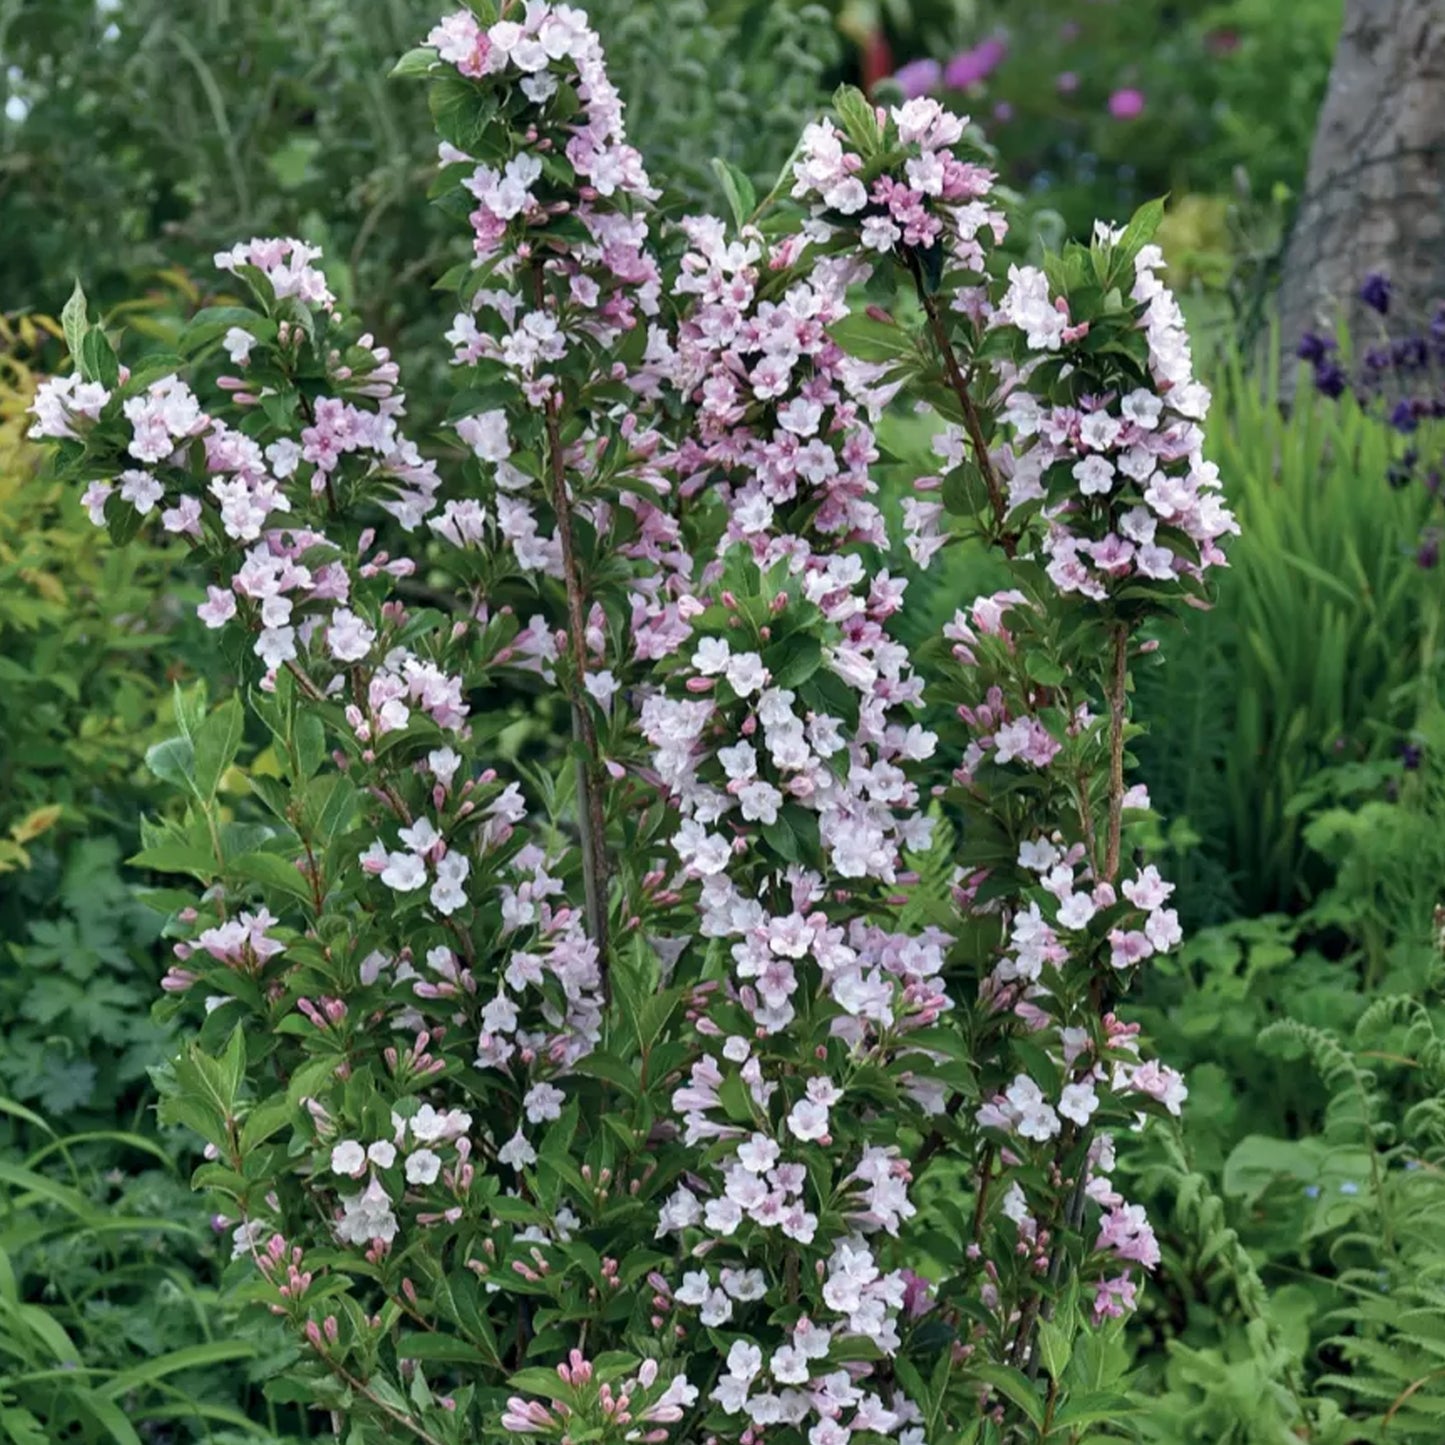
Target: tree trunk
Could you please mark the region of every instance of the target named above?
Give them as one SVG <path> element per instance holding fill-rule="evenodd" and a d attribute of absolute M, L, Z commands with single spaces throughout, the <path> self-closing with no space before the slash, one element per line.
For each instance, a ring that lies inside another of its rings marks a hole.
<path fill-rule="evenodd" d="M 1296 375 L 1295 344 L 1306 329 L 1333 329 L 1358 317 L 1359 282 L 1373 270 L 1389 276 L 1393 287 L 1392 314 L 1417 315 L 1445 296 L 1445 53 L 1445 0 L 1346 0 L 1344 23 L 1312 149 L 1306 190 L 1286 248 L 1279 301 L 1284 367 L 1282 395 L 1291 397 Z"/>

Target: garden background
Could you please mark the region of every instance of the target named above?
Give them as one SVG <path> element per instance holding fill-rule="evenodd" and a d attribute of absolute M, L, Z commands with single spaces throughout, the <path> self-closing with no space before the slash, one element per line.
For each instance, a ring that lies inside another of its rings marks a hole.
<path fill-rule="evenodd" d="M 639 146 L 680 188 L 665 204 L 719 207 L 715 154 L 770 188 L 801 126 L 846 79 L 884 98 L 933 92 L 973 115 L 1011 184 L 1020 253 L 1169 195 L 1161 237 L 1215 401 L 1207 444 L 1243 526 L 1212 610 L 1197 613 L 1139 685 L 1142 772 L 1169 827 L 1152 844 L 1183 899 L 1184 950 L 1146 973 L 1128 1005 L 1189 1080 L 1187 1147 L 1164 1133 L 1124 1161 L 1134 1196 L 1148 1201 L 1165 1257 L 1124 1337 L 1139 1409 L 1116 1438 L 1168 1442 L 1445 1439 L 1445 1052 L 1436 1033 L 1445 821 L 1436 415 L 1408 398 L 1439 393 L 1442 327 L 1430 325 L 1428 280 L 1386 305 L 1340 293 L 1297 299 L 1299 216 L 1311 217 L 1310 153 L 1344 19 L 1341 1 L 851 0 L 833 7 L 740 0 L 602 0 L 592 5 Z M 0 1440 L 281 1441 L 329 1437 L 327 1415 L 306 1409 L 285 1378 L 295 1347 L 222 1289 L 230 1247 L 186 1182 L 199 1157 L 186 1130 L 158 1126 L 152 1075 L 173 1053 L 173 1035 L 152 1010 L 170 957 L 145 894 L 162 880 L 126 863 L 140 848 L 140 820 L 177 806 L 145 761 L 185 708 L 226 690 L 231 673 L 194 614 L 204 588 L 176 548 L 112 546 L 25 438 L 34 383 L 63 357 L 56 317 L 77 276 L 106 321 L 165 350 L 186 316 L 225 299 L 209 258 L 250 234 L 300 235 L 327 247 L 330 286 L 401 360 L 422 423 L 445 409 L 431 284 L 457 257 L 450 224 L 421 204 L 436 163 L 419 93 L 386 77 L 436 18 L 426 0 L 3 0 L 0 13 L 0 1118 Z M 907 622 L 920 644 L 980 582 L 964 553 Z M 548 757 L 561 721 L 521 706 L 496 743 L 508 763 Z M 224 805 L 244 816 L 252 777 L 276 767 L 262 752 L 219 780 Z M 1358 342 L 1325 349 L 1335 301 L 1351 306 Z M 1302 341 L 1319 385 L 1293 386 Z M 1439 191 L 1394 203 L 1439 216 Z"/>

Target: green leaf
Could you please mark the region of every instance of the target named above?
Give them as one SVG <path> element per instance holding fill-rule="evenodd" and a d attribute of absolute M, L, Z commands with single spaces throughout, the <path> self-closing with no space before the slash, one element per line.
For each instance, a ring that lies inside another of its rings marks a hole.
<path fill-rule="evenodd" d="M 226 866 L 228 871 L 250 881 L 257 882 L 268 888 L 274 888 L 306 902 L 313 901 L 309 882 L 291 862 L 277 854 L 257 851 L 246 853 L 228 862 Z"/>
<path fill-rule="evenodd" d="M 561 1381 L 555 1370 L 539 1366 L 523 1369 L 510 1376 L 507 1383 L 514 1389 L 575 1405 L 577 1401 L 577 1393 L 572 1387 Z"/>
<path fill-rule="evenodd" d="M 76 1388 L 71 1397 L 80 1412 L 89 1416 L 93 1422 L 107 1431 L 107 1437 L 118 1445 L 141 1445 L 140 1438 L 117 1405 L 110 1399 L 83 1388 Z"/>
<path fill-rule="evenodd" d="M 880 149 L 882 138 L 874 108 L 863 93 L 854 86 L 843 85 L 836 90 L 832 99 L 833 108 L 837 114 L 849 139 L 866 161 Z"/>
<path fill-rule="evenodd" d="M 202 797 L 197 785 L 195 749 L 185 736 L 167 739 L 150 747 L 145 754 L 146 765 L 157 777 L 175 787 Z"/>
<path fill-rule="evenodd" d="M 265 1101 L 250 1111 L 242 1127 L 240 1141 L 243 1155 L 280 1132 L 295 1117 L 295 1109 L 289 1100 L 283 1095 Z"/>
<path fill-rule="evenodd" d="M 403 55 L 390 72 L 390 78 L 408 78 L 428 75 L 439 62 L 436 50 L 424 47 L 418 47 L 410 50 Z"/>
<path fill-rule="evenodd" d="M 1033 1383 L 1020 1371 L 1011 1367 L 987 1362 L 971 1365 L 968 1374 L 984 1382 L 1018 1406 L 1035 1426 L 1041 1426 L 1044 1418 L 1044 1403 Z"/>
<path fill-rule="evenodd" d="M 181 335 L 178 347 L 182 357 L 193 356 L 217 340 L 234 327 L 246 330 L 261 341 L 274 340 L 277 325 L 257 311 L 243 306 L 205 307 L 192 318 Z"/>
<path fill-rule="evenodd" d="M 78 278 L 70 297 L 61 313 L 61 322 L 68 350 L 77 367 L 83 367 L 83 344 L 88 325 L 88 303 Z"/>
<path fill-rule="evenodd" d="M 739 231 L 743 228 L 756 209 L 757 201 L 755 189 L 749 177 L 736 166 L 721 157 L 713 157 L 711 167 L 720 184 Z"/>
<path fill-rule="evenodd" d="M 297 781 L 305 781 L 312 777 L 321 767 L 326 755 L 325 730 L 320 718 L 310 712 L 302 712 L 297 716 L 295 728 L 295 743 L 299 774 Z"/>
<path fill-rule="evenodd" d="M 247 1342 L 217 1340 L 175 1350 L 117 1374 L 96 1392 L 103 1399 L 114 1399 L 138 1388 L 179 1372 L 252 1357 L 256 1354 L 256 1347 Z"/>
<path fill-rule="evenodd" d="M 776 821 L 762 826 L 762 836 L 769 847 L 785 861 L 799 865 L 804 861 L 801 843 L 785 814 L 779 814 Z"/>
<path fill-rule="evenodd" d="M 162 873 L 177 873 L 188 874 L 206 882 L 214 875 L 216 863 L 205 850 L 179 843 L 164 843 L 141 851 L 126 860 L 129 865 Z"/>
<path fill-rule="evenodd" d="M 636 1071 L 622 1060 L 611 1054 L 595 1050 L 576 1062 L 572 1072 L 601 1079 L 614 1085 L 632 1098 L 636 1098 L 638 1093 L 638 1079 Z"/>
<path fill-rule="evenodd" d="M 194 744 L 194 785 L 203 802 L 213 798 L 221 777 L 235 760 L 244 731 L 244 716 L 239 698 L 234 696 L 208 716 L 199 729 Z"/>
<path fill-rule="evenodd" d="M 1157 198 L 1144 203 L 1133 214 L 1118 245 L 1120 251 L 1131 258 L 1141 248 L 1153 239 L 1165 214 L 1166 198 Z"/>
<path fill-rule="evenodd" d="M 849 355 L 871 362 L 895 362 L 918 357 L 913 333 L 898 324 L 877 319 L 864 313 L 853 313 L 829 327 L 829 333 Z"/>
<path fill-rule="evenodd" d="M 1109 1392 L 1094 1392 L 1071 1397 L 1056 1414 L 1053 1422 L 1056 1429 L 1077 1428 L 1084 1425 L 1106 1421 L 1119 1421 L 1135 1411 L 1128 1397 L 1121 1394 Z"/>
<path fill-rule="evenodd" d="M 793 689 L 805 682 L 818 670 L 823 660 L 822 646 L 818 638 L 810 633 L 799 632 L 768 648 L 763 655 L 763 660 L 771 675 L 771 682 L 774 687 Z"/>
<path fill-rule="evenodd" d="M 1042 1363 L 1050 1378 L 1056 1381 L 1060 1380 L 1068 1364 L 1072 1350 L 1071 1332 L 1054 1319 L 1044 1319 L 1039 1322 L 1039 1347 Z"/>
<path fill-rule="evenodd" d="M 83 375 L 109 389 L 115 388 L 119 380 L 119 361 L 103 329 L 99 327 L 92 327 L 83 335 L 81 349 L 81 370 Z"/>
<path fill-rule="evenodd" d="M 403 1337 L 398 1343 L 396 1349 L 398 1357 L 402 1359 L 470 1365 L 474 1366 L 479 1363 L 490 1363 L 485 1353 L 470 1343 L 441 1334 L 427 1334 L 415 1333 Z"/>

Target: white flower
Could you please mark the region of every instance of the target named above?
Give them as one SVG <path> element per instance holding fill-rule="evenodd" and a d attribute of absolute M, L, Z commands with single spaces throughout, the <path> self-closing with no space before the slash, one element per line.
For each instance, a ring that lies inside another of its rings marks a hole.
<path fill-rule="evenodd" d="M 746 697 L 766 686 L 768 675 L 760 657 L 755 651 L 733 655 L 726 664 L 725 673 L 728 683 L 740 697 Z"/>
<path fill-rule="evenodd" d="M 1026 333 L 1027 344 L 1032 348 L 1055 351 L 1062 346 L 1062 334 L 1068 323 L 1067 316 L 1056 309 L 1050 296 L 1048 281 L 1043 271 L 1036 268 L 1011 265 L 1009 271 L 1009 286 L 999 305 L 1000 317 Z"/>
<path fill-rule="evenodd" d="M 389 1168 L 394 1164 L 396 1156 L 396 1149 L 391 1142 L 382 1140 L 372 1143 L 367 1150 L 367 1159 L 378 1167 L 383 1168 Z"/>
<path fill-rule="evenodd" d="M 343 1199 L 343 1216 L 336 1226 L 337 1237 L 344 1242 L 359 1246 L 368 1245 L 375 1239 L 389 1244 L 397 1233 L 397 1220 L 392 1212 L 389 1198 L 378 1180 L 374 1176 L 363 1194 Z"/>
<path fill-rule="evenodd" d="M 151 473 L 141 470 L 130 469 L 120 473 L 120 496 L 130 503 L 141 516 L 148 515 L 164 494 L 164 487 Z"/>
<path fill-rule="evenodd" d="M 241 327 L 230 327 L 222 338 L 222 345 L 234 365 L 243 367 L 248 364 L 250 352 L 256 343 L 256 338 Z"/>
<path fill-rule="evenodd" d="M 537 1153 L 519 1129 L 509 1141 L 498 1153 L 498 1161 L 518 1171 L 535 1163 L 537 1159 Z"/>
<path fill-rule="evenodd" d="M 695 1307 L 703 1304 L 707 1299 L 712 1287 L 708 1275 L 703 1271 L 686 1271 L 683 1276 L 682 1285 L 675 1291 L 675 1298 L 680 1303 Z"/>
<path fill-rule="evenodd" d="M 450 788 L 452 780 L 461 764 L 462 758 L 448 746 L 428 753 L 427 758 L 427 765 L 439 783 L 446 788 Z"/>
<path fill-rule="evenodd" d="M 361 1144 L 354 1140 L 343 1140 L 332 1148 L 330 1166 L 332 1172 L 350 1177 L 359 1176 L 366 1164 L 366 1152 Z"/>
<path fill-rule="evenodd" d="M 426 881 L 426 868 L 423 860 L 411 852 L 391 852 L 388 856 L 388 863 L 380 876 L 382 882 L 395 891 L 410 892 L 424 885 Z"/>
<path fill-rule="evenodd" d="M 528 1121 L 535 1124 L 559 1119 L 566 1096 L 562 1090 L 546 1082 L 542 1082 L 533 1086 L 524 1097 L 523 1104 Z"/>
<path fill-rule="evenodd" d="M 506 413 L 498 409 L 461 419 L 456 425 L 457 434 L 472 450 L 479 459 L 495 463 L 508 460 L 512 454 L 508 433 Z"/>
<path fill-rule="evenodd" d="M 771 1374 L 779 1384 L 806 1384 L 811 1375 L 811 1369 L 806 1356 L 794 1346 L 784 1346 L 773 1353 L 770 1365 Z"/>
<path fill-rule="evenodd" d="M 463 886 L 469 874 L 471 861 L 464 855 L 459 853 L 450 853 L 437 864 L 437 880 L 430 891 L 429 897 L 432 904 L 439 912 L 448 916 L 465 905 L 468 900 Z"/>
<path fill-rule="evenodd" d="M 760 1133 L 755 1133 L 739 1147 L 737 1153 L 739 1162 L 745 1170 L 755 1174 L 765 1174 L 777 1161 L 781 1151 L 777 1142 Z"/>
<path fill-rule="evenodd" d="M 1057 1111 L 1080 1127 L 1084 1127 L 1098 1106 L 1098 1100 L 1092 1083 L 1070 1083 L 1063 1088 Z"/>
<path fill-rule="evenodd" d="M 810 1099 L 803 1099 L 794 1106 L 787 1119 L 789 1129 L 798 1139 L 806 1141 L 820 1139 L 828 1133 L 829 1119 L 827 1107 Z"/>
<path fill-rule="evenodd" d="M 441 1160 L 437 1154 L 429 1149 L 424 1148 L 408 1156 L 405 1167 L 405 1176 L 408 1183 L 418 1185 L 429 1185 L 435 1182 L 440 1172 Z"/>
<path fill-rule="evenodd" d="M 727 640 L 705 636 L 700 642 L 693 655 L 692 664 L 702 675 L 715 675 L 721 673 L 727 667 L 730 656 L 730 649 Z"/>
<path fill-rule="evenodd" d="M 1082 930 L 1096 914 L 1097 909 L 1091 897 L 1087 894 L 1080 892 L 1070 894 L 1062 900 L 1058 913 L 1058 922 L 1061 927 L 1074 931 Z"/>
<path fill-rule="evenodd" d="M 1018 1075 L 1005 1092 L 1005 1099 L 1016 1113 L 1015 1132 L 1021 1137 L 1043 1142 L 1057 1135 L 1061 1128 L 1058 1116 L 1044 1097 L 1037 1083 L 1023 1075 Z"/>
<path fill-rule="evenodd" d="M 748 1341 L 738 1340 L 731 1345 L 726 1361 L 729 1375 L 746 1382 L 751 1382 L 761 1370 L 763 1357 L 760 1347 Z"/>
<path fill-rule="evenodd" d="M 296 657 L 296 631 L 293 626 L 267 628 L 260 633 L 254 647 L 255 653 L 272 669 Z"/>

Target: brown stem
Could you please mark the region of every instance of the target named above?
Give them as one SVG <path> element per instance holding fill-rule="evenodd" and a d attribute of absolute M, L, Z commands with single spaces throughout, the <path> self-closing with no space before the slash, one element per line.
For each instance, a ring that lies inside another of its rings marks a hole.
<path fill-rule="evenodd" d="M 313 702 L 325 702 L 326 698 L 307 675 L 302 671 L 293 660 L 287 660 L 284 665 L 297 681 L 304 695 Z"/>
<path fill-rule="evenodd" d="M 606 824 L 600 747 L 584 684 L 587 671 L 585 598 L 574 543 L 571 501 L 567 489 L 565 461 L 558 418 L 558 397 L 548 402 L 545 421 L 553 508 L 560 542 L 568 615 L 568 638 L 572 667 L 570 698 L 574 737 L 582 752 L 577 765 L 579 795 L 578 818 L 582 857 L 587 930 L 597 948 L 604 998 L 608 997 L 608 950 Z M 540 310 L 545 296 L 541 261 L 533 267 L 535 300 Z"/>
<path fill-rule="evenodd" d="M 969 388 L 970 378 L 964 375 L 935 298 L 927 289 L 916 254 L 910 253 L 909 261 L 917 294 L 926 314 L 932 335 L 940 354 L 949 383 L 959 403 L 978 467 L 987 491 L 1001 547 L 1007 557 L 1014 558 L 1017 538 L 1006 530 L 1007 505 L 1002 486 L 994 470 L 978 413 Z"/>
<path fill-rule="evenodd" d="M 1129 634 L 1127 626 L 1120 621 L 1113 626 L 1112 668 L 1107 691 L 1109 708 L 1110 746 L 1108 792 L 1108 825 L 1103 880 L 1112 883 L 1119 868 L 1124 792 L 1123 757 L 1127 702 L 1127 669 Z"/>
<path fill-rule="evenodd" d="M 921 1173 L 924 1167 L 941 1148 L 944 1142 L 944 1135 L 942 1129 L 936 1127 L 929 1133 L 910 1169 L 916 1178 Z M 963 1104 L 963 1095 L 955 1094 L 950 1100 L 945 1109 L 945 1116 L 951 1119 L 956 1116 Z"/>
<path fill-rule="evenodd" d="M 991 1141 L 985 1147 L 980 1164 L 978 1193 L 971 1228 L 971 1241 L 980 1244 L 989 1191 L 992 1180 L 992 1170 L 995 1148 Z"/>
<path fill-rule="evenodd" d="M 323 1352 L 317 1351 L 324 1364 L 351 1388 L 367 1400 L 397 1425 L 409 1431 L 426 1445 L 443 1445 L 438 1439 L 409 1416 L 398 1411 L 375 1394 L 366 1383 L 353 1376 L 346 1368 Z"/>

